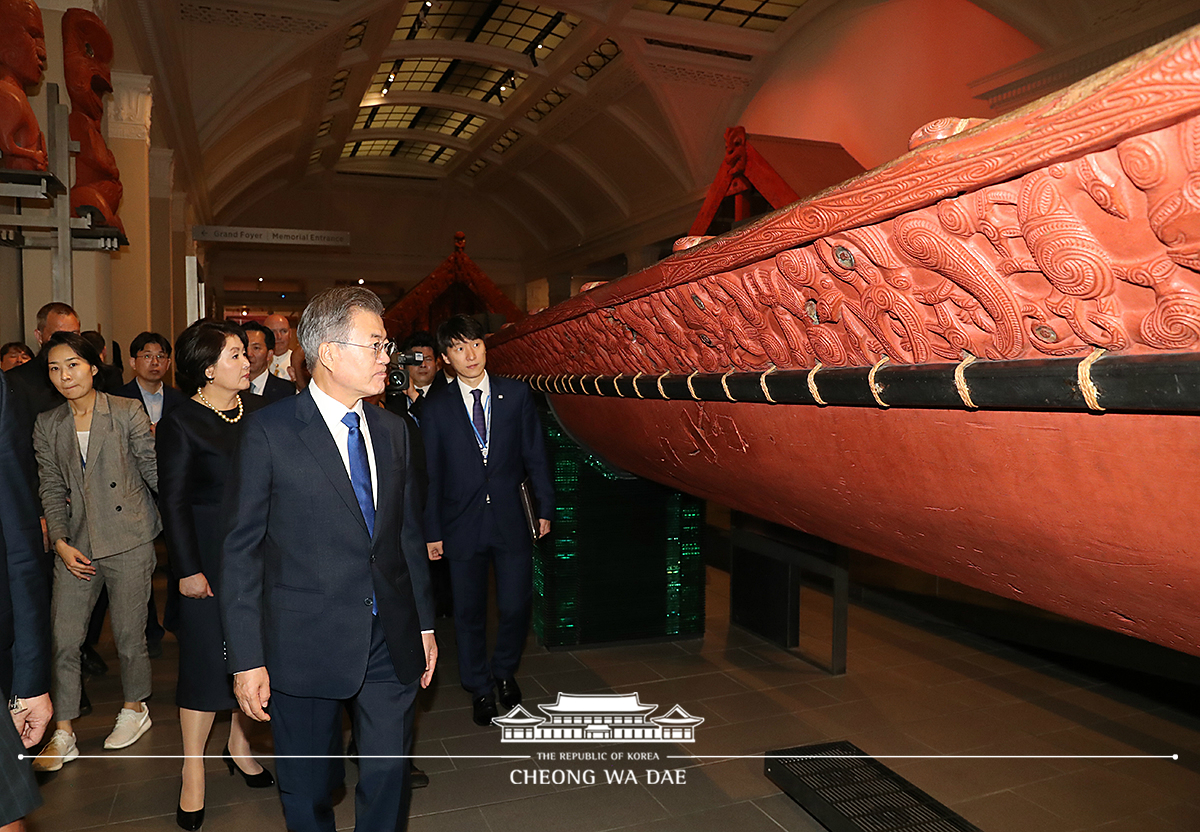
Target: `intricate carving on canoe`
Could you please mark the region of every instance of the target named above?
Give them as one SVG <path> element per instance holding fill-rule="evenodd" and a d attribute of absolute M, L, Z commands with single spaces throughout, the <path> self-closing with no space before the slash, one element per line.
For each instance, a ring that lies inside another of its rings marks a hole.
<path fill-rule="evenodd" d="M 539 335 L 536 349 L 523 338 L 500 344 L 504 362 L 531 370 L 605 374 L 738 370 L 871 365 L 885 355 L 899 364 L 958 360 L 966 353 L 993 360 L 1082 354 L 1094 348 L 1135 353 L 1196 348 L 1200 338 L 1200 126 L 1193 120 L 1123 141 L 1114 148 L 1062 162 L 873 224 L 827 235 L 745 267 L 704 276 L 562 321 Z M 800 217 L 810 210 L 802 203 L 791 210 Z"/>

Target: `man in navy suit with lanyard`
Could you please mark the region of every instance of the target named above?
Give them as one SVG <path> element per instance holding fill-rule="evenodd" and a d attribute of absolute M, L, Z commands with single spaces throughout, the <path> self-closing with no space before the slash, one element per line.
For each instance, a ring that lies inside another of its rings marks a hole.
<path fill-rule="evenodd" d="M 532 542 L 520 496 L 520 484 L 528 475 L 536 498 L 539 537 L 549 533 L 554 497 L 541 426 L 528 385 L 521 382 L 487 374 L 483 325 L 467 315 L 458 315 L 438 327 L 437 350 L 458 375 L 444 391 L 427 399 L 420 419 L 426 448 L 429 487 L 425 513 L 425 536 L 430 560 L 448 559 L 450 568 L 461 683 L 472 694 L 474 722 L 486 727 L 497 714 L 495 694 L 498 690 L 502 706 L 511 709 L 522 701 L 515 677 L 529 627 L 532 593 Z M 494 567 L 497 590 L 498 627 L 492 659 L 488 662 L 485 631 L 489 564 Z"/>

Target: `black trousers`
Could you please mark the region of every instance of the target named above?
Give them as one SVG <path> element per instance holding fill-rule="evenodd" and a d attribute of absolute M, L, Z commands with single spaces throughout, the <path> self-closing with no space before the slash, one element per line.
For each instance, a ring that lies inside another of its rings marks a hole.
<path fill-rule="evenodd" d="M 449 560 L 461 685 L 475 697 L 493 695 L 495 679 L 510 679 L 514 677 L 522 656 L 529 629 L 532 597 L 532 547 L 527 537 L 514 546 L 500 537 L 491 514 L 486 512 L 482 549 L 470 558 Z M 487 655 L 486 622 L 489 565 L 494 566 L 498 623 L 495 643 L 490 661 Z"/>
<path fill-rule="evenodd" d="M 276 756 L 276 768 L 287 828 L 292 832 L 335 832 L 331 793 L 343 782 L 345 769 L 341 733 L 343 705 L 350 711 L 353 732 L 359 756 L 359 778 L 355 796 L 355 829 L 359 832 L 405 831 L 411 798 L 408 757 L 411 753 L 415 699 L 420 680 L 405 684 L 398 680 L 385 640 L 382 625 L 375 620 L 366 675 L 360 691 L 350 700 L 297 697 L 273 689 L 269 706 Z"/>

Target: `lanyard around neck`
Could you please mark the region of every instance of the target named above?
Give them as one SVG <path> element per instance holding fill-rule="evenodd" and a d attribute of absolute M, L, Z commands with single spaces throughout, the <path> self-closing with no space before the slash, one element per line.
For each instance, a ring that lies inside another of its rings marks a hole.
<path fill-rule="evenodd" d="M 484 399 L 485 429 L 487 433 L 487 440 L 485 441 L 475 426 L 473 417 L 469 420 L 480 451 L 486 459 L 492 431 L 491 432 L 490 418 L 492 398 L 490 388 Z"/>

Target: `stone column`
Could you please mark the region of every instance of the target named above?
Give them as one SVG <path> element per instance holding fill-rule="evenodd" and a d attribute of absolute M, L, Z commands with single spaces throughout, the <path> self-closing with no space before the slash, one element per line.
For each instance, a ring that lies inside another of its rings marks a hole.
<path fill-rule="evenodd" d="M 173 289 L 172 272 L 172 202 L 174 173 L 173 150 L 164 148 L 150 148 L 149 155 L 150 254 L 151 330 L 160 333 L 173 340 L 172 328 Z"/>
<path fill-rule="evenodd" d="M 111 273 L 112 312 L 113 328 L 107 337 L 117 340 L 127 356 L 129 343 L 139 332 L 152 328 L 151 250 L 152 240 L 150 224 L 150 149 L 149 132 L 152 104 L 151 77 L 139 74 L 113 71 L 112 76 L 114 90 L 111 103 L 106 107 L 109 146 L 115 157 L 120 171 L 124 192 L 119 212 L 130 243 L 112 256 Z"/>

